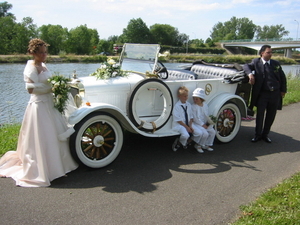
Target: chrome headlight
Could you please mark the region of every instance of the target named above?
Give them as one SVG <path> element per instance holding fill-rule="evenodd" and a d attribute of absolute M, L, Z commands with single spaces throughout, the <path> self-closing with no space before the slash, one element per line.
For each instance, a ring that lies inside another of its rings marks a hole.
<path fill-rule="evenodd" d="M 71 88 L 71 90 L 70 91 L 74 99 L 74 101 L 76 105 L 78 108 L 82 106 L 83 100 L 85 94 L 85 90 L 83 84 L 78 80 L 73 80 L 70 86 Z"/>

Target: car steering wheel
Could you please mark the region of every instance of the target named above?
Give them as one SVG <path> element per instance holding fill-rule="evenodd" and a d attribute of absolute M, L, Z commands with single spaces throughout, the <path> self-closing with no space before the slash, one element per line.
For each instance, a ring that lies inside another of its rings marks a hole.
<path fill-rule="evenodd" d="M 154 70 L 155 74 L 156 74 L 162 79 L 167 79 L 168 77 L 168 73 L 167 69 L 163 64 L 162 62 L 158 61 Z"/>

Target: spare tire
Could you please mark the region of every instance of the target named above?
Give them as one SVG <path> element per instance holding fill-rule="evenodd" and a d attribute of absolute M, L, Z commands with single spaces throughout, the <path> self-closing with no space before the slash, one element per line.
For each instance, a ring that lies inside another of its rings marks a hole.
<path fill-rule="evenodd" d="M 129 95 L 127 99 L 126 109 L 129 118 L 134 125 L 141 130 L 154 132 L 159 129 L 163 127 L 168 121 L 172 113 L 173 107 L 173 98 L 169 87 L 161 80 L 154 78 L 143 80 L 136 84 Z"/>

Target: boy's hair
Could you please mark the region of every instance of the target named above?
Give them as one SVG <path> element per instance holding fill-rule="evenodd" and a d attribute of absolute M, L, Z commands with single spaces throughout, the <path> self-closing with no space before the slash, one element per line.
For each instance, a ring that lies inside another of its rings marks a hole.
<path fill-rule="evenodd" d="M 189 90 L 184 86 L 181 86 L 178 90 L 178 95 L 187 94 L 188 94 Z"/>

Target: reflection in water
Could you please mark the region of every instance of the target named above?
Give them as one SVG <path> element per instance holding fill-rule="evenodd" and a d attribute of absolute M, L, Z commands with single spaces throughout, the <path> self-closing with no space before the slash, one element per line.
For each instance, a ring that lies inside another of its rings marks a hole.
<path fill-rule="evenodd" d="M 30 97 L 25 88 L 23 77 L 23 71 L 25 67 L 25 64 L 12 64 L 0 64 L 0 88 L 1 92 L 0 109 L 0 124 L 9 123 L 21 123 L 27 103 Z M 76 70 L 76 74 L 80 77 L 87 76 L 93 72 L 99 67 L 100 63 L 92 63 L 88 64 L 82 63 L 62 63 L 58 64 L 47 64 L 48 68 L 52 73 L 61 74 L 72 78 L 73 71 Z M 282 66 L 286 74 L 291 73 L 299 76 L 300 72 L 300 65 L 294 65 L 290 66 Z M 166 63 L 164 64 L 168 69 L 177 68 L 181 65 L 185 65 L 188 63 Z"/>

